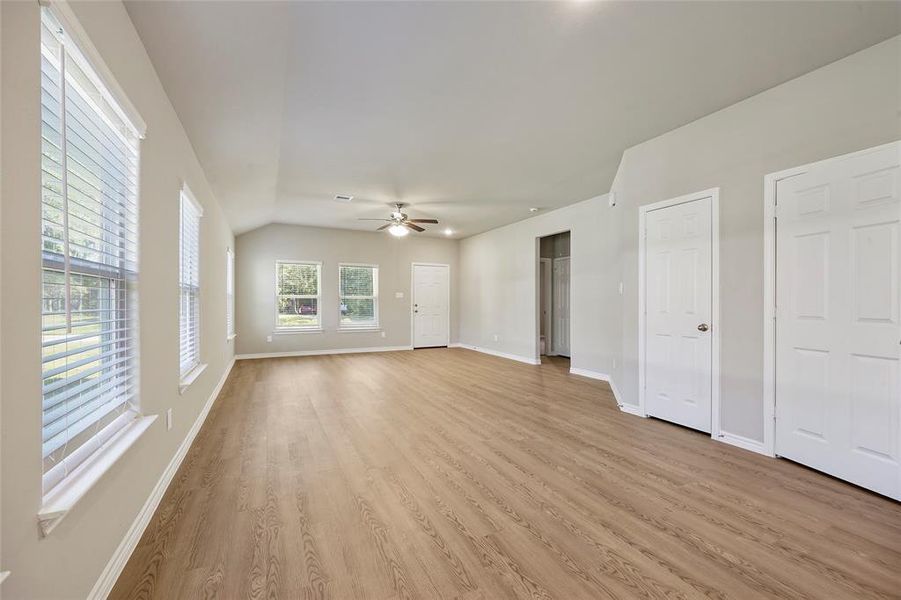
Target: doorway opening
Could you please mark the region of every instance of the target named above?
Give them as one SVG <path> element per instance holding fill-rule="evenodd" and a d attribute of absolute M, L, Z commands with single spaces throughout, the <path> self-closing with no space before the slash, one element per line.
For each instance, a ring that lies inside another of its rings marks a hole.
<path fill-rule="evenodd" d="M 559 233 L 538 238 L 538 249 L 539 296 L 537 305 L 538 315 L 538 347 L 540 356 L 552 356 L 567 360 L 570 356 L 570 333 L 571 329 L 570 308 L 571 288 L 570 261 L 571 235 L 569 231 Z"/>

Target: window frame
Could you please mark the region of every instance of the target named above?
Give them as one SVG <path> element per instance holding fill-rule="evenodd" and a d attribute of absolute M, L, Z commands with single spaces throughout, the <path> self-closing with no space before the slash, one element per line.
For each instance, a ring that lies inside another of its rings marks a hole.
<path fill-rule="evenodd" d="M 340 262 L 338 265 L 338 329 L 342 331 L 359 331 L 376 330 L 380 329 L 379 300 L 379 264 L 372 264 L 348 262 Z M 360 296 L 356 295 L 342 295 L 341 284 L 341 270 L 345 267 L 354 267 L 369 268 L 373 270 L 373 295 Z M 355 299 L 373 299 L 373 322 L 370 324 L 347 324 L 343 323 L 340 307 L 344 298 Z"/>
<path fill-rule="evenodd" d="M 191 191 L 186 182 L 182 184 L 179 199 L 179 279 L 178 283 L 179 303 L 179 390 L 182 394 L 207 366 L 202 361 L 202 331 L 203 321 L 202 317 L 201 250 L 201 221 L 203 217 L 203 208 Z M 181 309 L 181 304 L 183 300 L 184 288 L 189 286 L 182 280 L 186 255 L 184 255 L 185 245 L 184 241 L 185 211 L 187 206 L 196 213 L 197 227 L 195 240 L 196 246 L 196 257 L 197 279 L 196 288 L 196 310 L 194 333 L 196 348 L 194 360 L 186 369 L 182 369 L 182 358 L 181 335 L 182 330 Z"/>
<path fill-rule="evenodd" d="M 321 332 L 323 328 L 322 315 L 322 261 L 317 261 L 290 259 L 276 259 L 275 263 L 274 282 L 274 332 L 283 333 Z M 279 282 L 280 264 L 315 266 L 317 275 L 317 295 L 278 294 L 280 287 Z M 302 326 L 284 326 L 280 325 L 279 299 L 283 296 L 302 299 L 316 299 L 317 313 L 316 312 L 317 321 L 316 325 Z"/>
<path fill-rule="evenodd" d="M 232 341 L 237 337 L 236 326 L 235 297 L 235 255 L 234 250 L 230 247 L 226 247 L 226 325 L 227 341 Z"/>
<path fill-rule="evenodd" d="M 83 106 L 96 112 L 85 116 L 110 128 L 114 135 L 134 152 L 134 192 L 131 200 L 134 210 L 130 242 L 123 219 L 118 225 L 125 230 L 107 229 L 117 221 L 103 214 L 104 225 L 92 224 L 101 229 L 102 242 L 107 244 L 107 234 L 119 237 L 123 242 L 134 244 L 134 267 L 118 266 L 119 277 L 110 277 L 109 265 L 92 273 L 91 261 L 72 258 L 66 250 L 59 265 L 49 267 L 42 243 L 40 267 L 43 287 L 45 271 L 62 270 L 65 275 L 66 298 L 70 298 L 69 288 L 73 286 L 72 276 L 96 276 L 109 280 L 113 294 L 106 299 L 118 308 L 106 309 L 117 313 L 113 328 L 120 331 L 130 330 L 127 346 L 115 345 L 125 354 L 132 352 L 129 367 L 135 391 L 123 412 L 84 440 L 50 469 L 42 468 L 42 498 L 37 517 L 41 535 L 46 537 L 118 459 L 137 441 L 156 419 L 157 415 L 144 416 L 140 404 L 140 376 L 139 311 L 136 303 L 133 308 L 121 308 L 120 303 L 132 297 L 137 302 L 140 277 L 140 243 L 139 220 L 141 195 L 140 174 L 142 158 L 141 143 L 145 136 L 146 126 L 83 29 L 69 6 L 65 2 L 41 3 L 41 47 L 38 55 L 44 54 L 44 28 L 54 37 L 61 48 L 61 85 L 90 86 L 91 90 L 80 89 Z M 64 222 L 58 226 L 69 229 L 68 219 L 73 217 L 85 226 L 85 216 L 69 210 L 68 203 L 82 204 L 67 194 L 68 132 L 64 127 L 59 134 L 63 136 L 61 196 Z M 59 116 L 63 121 L 67 118 L 66 91 L 61 91 Z M 70 61 L 80 73 L 81 80 L 76 76 L 69 80 L 66 71 Z M 45 185 L 42 180 L 41 217 L 43 239 Z M 67 316 L 74 312 L 68 300 L 65 309 Z M 40 367 L 44 375 L 44 357 L 42 352 Z M 73 228 L 84 236 L 92 234 Z M 73 233 L 66 230 L 63 240 Z M 42 330 L 45 310 L 42 305 Z M 41 108 L 41 123 L 45 115 Z"/>

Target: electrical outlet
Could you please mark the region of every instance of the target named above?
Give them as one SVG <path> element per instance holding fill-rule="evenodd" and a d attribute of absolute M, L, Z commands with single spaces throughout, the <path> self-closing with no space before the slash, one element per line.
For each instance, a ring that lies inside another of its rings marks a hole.
<path fill-rule="evenodd" d="M 266 338 L 267 343 L 271 343 L 272 341 L 272 336 L 270 335 L 269 334 Z"/>
<path fill-rule="evenodd" d="M 612 362 L 613 362 L 613 370 L 616 370 L 616 359 L 614 358 Z"/>
<path fill-rule="evenodd" d="M 498 342 L 499 340 L 499 336 L 498 334 L 494 334 L 493 336 L 493 340 L 494 342 Z"/>
<path fill-rule="evenodd" d="M 624 290 L 624 287 L 623 282 L 619 282 L 619 294 L 622 295 Z"/>
<path fill-rule="evenodd" d="M 395 298 L 398 299 L 403 299 L 404 297 L 404 292 L 400 291 L 396 292 L 395 293 Z"/>
<path fill-rule="evenodd" d="M 381 333 L 381 338 L 386 338 L 386 333 L 387 332 L 383 331 Z"/>
<path fill-rule="evenodd" d="M 172 408 L 168 408 L 166 412 L 166 420 L 167 430 L 171 430 L 172 429 L 173 421 L 173 417 Z"/>

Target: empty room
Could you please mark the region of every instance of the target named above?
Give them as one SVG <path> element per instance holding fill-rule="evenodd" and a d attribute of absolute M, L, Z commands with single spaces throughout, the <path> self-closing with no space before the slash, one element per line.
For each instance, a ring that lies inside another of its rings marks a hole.
<path fill-rule="evenodd" d="M 409 0 L 0 0 L 0 600 L 300 600 L 901 599 L 901 1 Z"/>

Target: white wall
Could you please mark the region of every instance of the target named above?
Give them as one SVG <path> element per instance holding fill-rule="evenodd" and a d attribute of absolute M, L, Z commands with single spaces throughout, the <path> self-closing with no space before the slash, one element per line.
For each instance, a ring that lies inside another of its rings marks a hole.
<path fill-rule="evenodd" d="M 622 369 L 614 375 L 624 402 L 638 404 L 637 344 L 638 206 L 713 187 L 720 187 L 721 291 L 721 320 L 717 325 L 721 336 L 722 422 L 724 431 L 759 441 L 763 440 L 762 372 L 763 361 L 763 179 L 766 174 L 880 144 L 901 138 L 901 37 L 896 37 L 760 94 L 626 151 L 613 185 L 622 218 L 621 268 L 625 286 L 622 308 Z"/>
<path fill-rule="evenodd" d="M 0 249 L 0 422 L 2 497 L 2 566 L 13 573 L 3 585 L 4 597 L 17 599 L 86 598 L 232 359 L 233 352 L 225 337 L 225 249 L 235 242 L 182 128 L 123 6 L 117 2 L 75 2 L 73 9 L 90 38 L 147 125 L 147 137 L 141 144 L 140 187 L 140 401 L 144 414 L 163 414 L 172 407 L 175 426 L 168 432 L 161 417 L 99 481 L 46 539 L 39 538 L 36 515 L 41 505 L 41 464 L 40 298 L 40 49 L 39 4 L 32 2 L 2 2 L 2 97 L 0 118 L 2 222 L 16 226 L 4 228 Z M 201 230 L 201 260 L 203 329 L 200 353 L 209 367 L 183 395 L 178 394 L 178 223 L 179 191 L 185 179 L 205 209 Z"/>
<path fill-rule="evenodd" d="M 407 347 L 411 345 L 411 262 L 428 262 L 450 264 L 450 318 L 451 342 L 457 339 L 458 244 L 456 240 L 419 236 L 413 233 L 403 238 L 396 238 L 384 232 L 370 232 L 274 224 L 245 233 L 237 238 L 236 262 L 237 354 L 281 353 L 383 347 Z M 322 333 L 275 332 L 275 260 L 321 261 Z M 338 332 L 338 265 L 341 261 L 379 265 L 379 312 L 380 332 Z M 403 292 L 403 298 L 395 298 L 395 292 Z M 272 336 L 272 342 L 266 342 L 267 336 Z"/>
<path fill-rule="evenodd" d="M 538 248 L 540 237 L 570 230 L 571 282 L 571 367 L 610 374 L 620 347 L 618 277 L 619 269 L 615 209 L 609 208 L 604 195 L 462 240 L 460 246 L 460 343 L 512 355 L 528 360 L 537 360 Z"/>
<path fill-rule="evenodd" d="M 723 431 L 755 440 L 763 441 L 762 377 L 763 295 L 763 177 L 769 173 L 901 138 L 901 37 L 896 37 L 625 151 L 612 188 L 618 205 L 611 210 L 602 196 L 469 238 L 461 241 L 460 342 L 530 359 L 535 358 L 535 238 L 566 230 L 572 230 L 572 367 L 611 374 L 623 403 L 638 404 L 638 206 L 714 187 L 720 187 L 721 289 L 721 321 L 716 325 L 721 336 L 722 412 Z M 618 294 L 619 282 L 624 281 L 624 296 Z"/>

